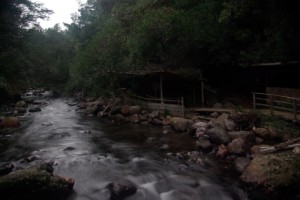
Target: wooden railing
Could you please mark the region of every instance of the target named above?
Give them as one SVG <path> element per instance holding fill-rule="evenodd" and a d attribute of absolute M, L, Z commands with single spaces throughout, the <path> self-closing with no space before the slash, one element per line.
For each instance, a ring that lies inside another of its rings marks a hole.
<path fill-rule="evenodd" d="M 275 110 L 279 111 L 288 112 L 293 114 L 294 121 L 297 121 L 297 115 L 300 114 L 300 98 L 296 98 L 287 96 L 283 96 L 279 95 L 264 93 L 252 93 L 253 95 L 253 108 L 255 111 L 258 107 L 258 106 L 262 107 L 269 108 L 271 112 L 271 115 L 273 115 Z"/>
<path fill-rule="evenodd" d="M 167 111 L 168 112 L 171 114 L 184 117 L 185 115 L 184 99 L 183 97 L 175 99 L 162 98 L 164 99 L 159 98 L 141 97 L 142 96 L 133 95 L 133 98 L 138 101 L 140 101 L 138 103 L 150 110 L 159 110 L 163 112 Z"/>

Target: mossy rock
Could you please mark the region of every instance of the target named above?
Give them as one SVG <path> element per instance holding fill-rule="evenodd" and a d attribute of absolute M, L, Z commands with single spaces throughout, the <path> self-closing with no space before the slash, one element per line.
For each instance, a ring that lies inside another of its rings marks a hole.
<path fill-rule="evenodd" d="M 241 177 L 241 180 L 254 186 L 258 186 L 259 188 L 263 188 L 264 191 L 277 197 L 280 196 L 284 197 L 286 193 L 290 195 L 290 196 L 299 194 L 300 174 L 300 156 L 289 151 L 287 152 L 281 152 L 274 154 L 263 155 L 259 155 L 253 159 L 249 165 L 244 171 Z"/>
<path fill-rule="evenodd" d="M 67 199 L 68 194 L 71 192 L 74 184 L 74 180 L 52 175 L 50 172 L 39 168 L 30 168 L 28 169 L 20 170 L 10 174 L 0 177 L 0 192 L 1 196 L 5 196 L 7 200 L 27 199 L 52 200 L 54 199 L 58 200 L 62 200 Z"/>

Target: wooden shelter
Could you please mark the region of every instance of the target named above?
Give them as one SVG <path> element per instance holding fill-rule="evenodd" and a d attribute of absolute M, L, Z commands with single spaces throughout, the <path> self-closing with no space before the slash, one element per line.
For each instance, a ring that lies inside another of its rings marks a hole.
<path fill-rule="evenodd" d="M 202 78 L 201 73 L 195 73 L 191 76 L 184 74 L 179 70 L 172 70 L 161 68 L 151 68 L 147 70 L 139 70 L 132 72 L 128 72 L 125 74 L 132 75 L 128 78 L 132 81 L 124 81 L 125 87 L 133 90 L 137 95 L 149 98 L 153 98 L 160 99 L 160 103 L 163 104 L 168 100 L 173 99 L 183 98 L 185 103 L 184 104 L 185 106 L 190 107 L 197 105 L 204 105 L 205 101 L 205 97 L 204 86 L 206 80 Z"/>
<path fill-rule="evenodd" d="M 296 98 L 300 98 L 300 81 L 299 77 L 300 63 L 298 60 L 293 62 L 288 62 L 284 63 L 280 62 L 270 63 L 264 63 L 254 64 L 248 67 L 252 73 L 253 79 L 256 87 L 254 88 L 255 92 L 261 92 L 270 94 L 287 96 Z"/>

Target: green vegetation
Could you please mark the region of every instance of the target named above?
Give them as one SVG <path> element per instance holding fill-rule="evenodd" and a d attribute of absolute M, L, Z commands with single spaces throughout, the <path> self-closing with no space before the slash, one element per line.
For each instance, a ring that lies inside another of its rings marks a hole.
<path fill-rule="evenodd" d="M 299 125 L 290 121 L 288 121 L 284 119 L 279 118 L 275 116 L 259 115 L 260 122 L 259 126 L 262 127 L 271 127 L 283 134 L 288 135 L 295 136 L 299 136 L 300 134 L 300 132 Z"/>
<path fill-rule="evenodd" d="M 300 60 L 300 32 L 298 24 L 299 15 L 297 1 L 293 0 L 286 2 L 279 0 L 243 0 L 239 1 L 229 0 L 107 0 L 88 0 L 86 4 L 82 5 L 78 13 L 73 15 L 73 22 L 66 25 L 66 29 L 62 30 L 58 25 L 43 31 L 36 23 L 37 18 L 45 18 L 51 11 L 45 9 L 40 5 L 27 0 L 2 0 L 0 6 L 0 93 L 14 93 L 28 86 L 43 86 L 57 88 L 61 90 L 76 91 L 83 91 L 92 94 L 109 93 L 118 87 L 119 83 L 124 77 L 124 72 L 147 69 L 159 66 L 163 66 L 172 70 L 181 71 L 185 74 L 190 72 L 201 71 L 205 74 L 211 67 L 244 66 L 250 63 Z"/>

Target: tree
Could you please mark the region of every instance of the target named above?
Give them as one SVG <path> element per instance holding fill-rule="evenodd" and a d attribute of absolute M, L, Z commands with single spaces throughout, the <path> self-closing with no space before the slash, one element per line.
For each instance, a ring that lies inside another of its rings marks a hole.
<path fill-rule="evenodd" d="M 32 2 L 28 0 L 2 0 L 0 3 L 0 71 L 0 75 L 1 79 L 0 90 L 7 90 L 11 93 L 16 93 L 22 86 L 26 85 L 23 79 L 25 70 L 27 69 L 30 64 L 22 51 L 23 46 L 24 42 L 24 38 L 26 34 L 28 29 L 37 25 L 36 22 L 37 19 L 43 19 L 47 17 L 47 15 L 51 13 L 51 11 L 42 7 L 42 4 Z"/>

